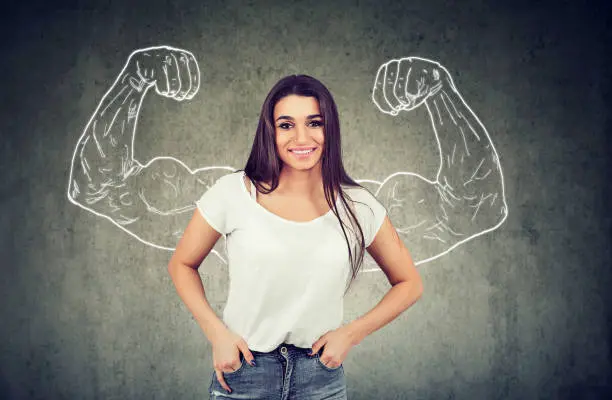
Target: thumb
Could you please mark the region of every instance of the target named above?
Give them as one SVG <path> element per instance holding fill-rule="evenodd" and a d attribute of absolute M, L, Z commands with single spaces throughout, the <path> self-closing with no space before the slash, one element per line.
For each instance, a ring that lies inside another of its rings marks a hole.
<path fill-rule="evenodd" d="M 241 340 L 238 345 L 239 349 L 242 353 L 249 364 L 253 366 L 255 365 L 254 357 L 249 348 L 248 349 L 248 345 L 245 340 Z"/>

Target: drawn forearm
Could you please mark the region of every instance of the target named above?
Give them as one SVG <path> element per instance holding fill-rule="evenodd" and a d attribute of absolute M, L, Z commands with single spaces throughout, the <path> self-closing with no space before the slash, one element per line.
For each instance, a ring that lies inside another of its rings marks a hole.
<path fill-rule="evenodd" d="M 489 186 L 491 181 L 500 181 L 499 164 L 490 139 L 487 134 L 485 128 L 472 111 L 465 103 L 458 92 L 450 85 L 443 85 L 441 89 L 426 102 L 433 126 L 439 141 L 441 157 L 441 167 L 438 179 L 441 184 L 450 186 L 458 193 L 474 194 L 480 190 L 479 186 L 485 185 Z"/>
<path fill-rule="evenodd" d="M 473 112 L 466 104 L 452 84 L 443 85 L 436 94 L 426 101 L 427 106 L 440 147 L 441 164 L 437 180 L 441 204 L 439 221 L 445 220 L 450 209 L 465 208 L 465 215 L 472 221 L 489 206 L 496 209 L 494 221 L 495 223 L 506 210 L 499 211 L 503 206 L 502 177 L 498 158 L 491 141 L 484 127 Z"/>
<path fill-rule="evenodd" d="M 119 185 L 130 176 L 136 174 L 140 168 L 140 164 L 134 161 L 132 145 L 138 114 L 146 89 L 136 84 L 137 80 L 126 73 L 120 76 L 102 100 L 77 143 L 72 162 L 70 193 L 73 199 L 82 199 L 90 202 L 97 197 L 104 195 L 105 188 Z"/>

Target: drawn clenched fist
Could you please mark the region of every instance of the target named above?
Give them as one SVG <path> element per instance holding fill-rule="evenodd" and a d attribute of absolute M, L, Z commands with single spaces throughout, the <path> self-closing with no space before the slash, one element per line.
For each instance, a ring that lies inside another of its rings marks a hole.
<path fill-rule="evenodd" d="M 158 94 L 178 100 L 191 99 L 197 93 L 200 83 L 200 71 L 194 55 L 189 51 L 167 46 L 158 46 L 137 50 L 130 55 L 126 66 L 131 85 L 136 89 L 141 91 L 153 85 Z"/>
<path fill-rule="evenodd" d="M 445 83 L 455 87 L 447 70 L 435 61 L 417 57 L 407 57 L 399 59 L 394 59 L 382 64 L 379 68 L 376 76 L 373 90 L 372 99 L 379 109 L 384 113 L 396 115 L 402 110 L 412 110 L 419 106 L 429 97 L 438 92 Z"/>

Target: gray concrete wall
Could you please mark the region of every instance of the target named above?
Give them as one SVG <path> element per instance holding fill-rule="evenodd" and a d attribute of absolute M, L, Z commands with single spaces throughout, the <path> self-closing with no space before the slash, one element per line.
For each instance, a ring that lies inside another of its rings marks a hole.
<path fill-rule="evenodd" d="M 352 350 L 344 363 L 350 399 L 450 399 L 602 398 L 610 392 L 610 280 L 609 142 L 608 93 L 606 16 L 602 6 L 520 2 L 504 5 L 476 1 L 452 2 L 331 1 L 325 2 L 175 2 L 165 5 L 123 2 L 58 6 L 22 4 L 3 13 L 1 69 L 3 80 L 0 113 L 2 189 L 0 311 L 0 397 L 13 399 L 98 398 L 205 398 L 212 371 L 211 346 L 177 295 L 165 268 L 172 253 L 143 244 L 109 221 L 70 203 L 66 194 L 72 154 L 86 123 L 133 50 L 163 43 L 192 51 L 200 64 L 203 84 L 192 101 L 176 102 L 150 93 L 143 103 L 134 154 L 142 163 L 158 155 L 174 156 L 193 168 L 214 164 L 243 168 L 255 131 L 259 109 L 268 90 L 280 77 L 292 73 L 309 73 L 326 83 L 337 100 L 341 118 L 345 164 L 352 178 L 382 180 L 395 171 L 413 171 L 432 178 L 440 162 L 428 114 L 423 108 L 394 117 L 380 113 L 369 98 L 378 66 L 393 58 L 419 56 L 437 60 L 449 70 L 461 95 L 485 125 L 499 156 L 504 175 L 509 217 L 499 229 L 466 242 L 444 256 L 418 266 L 426 289 L 421 301 Z M 347 322 L 373 308 L 389 287 L 383 273 L 362 273 L 344 303 Z M 220 314 L 227 294 L 227 266 L 211 256 L 199 268 L 210 300 Z"/>

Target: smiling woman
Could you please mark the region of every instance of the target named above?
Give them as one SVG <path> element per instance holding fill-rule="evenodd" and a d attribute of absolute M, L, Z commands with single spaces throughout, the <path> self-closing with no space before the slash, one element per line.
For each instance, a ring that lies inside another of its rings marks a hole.
<path fill-rule="evenodd" d="M 367 335 L 389 322 L 416 301 L 422 291 L 421 281 L 410 256 L 387 217 L 387 210 L 372 194 L 349 177 L 343 166 L 338 113 L 332 96 L 321 82 L 307 75 L 293 75 L 281 79 L 272 89 L 264 102 L 250 155 L 244 169 L 219 178 L 196 202 L 197 209 L 178 244 L 168 268 L 179 294 L 212 343 L 214 371 L 209 388 L 210 398 L 233 397 L 228 392 L 239 398 L 276 398 L 282 392 L 284 398 L 315 399 L 346 399 L 346 383 L 342 363 L 349 351 Z M 362 265 L 366 247 L 383 269 L 392 285 L 388 295 L 368 314 L 342 327 L 343 298 Z M 197 269 L 221 235 L 225 235 L 229 264 L 230 287 L 222 322 L 216 315 L 206 300 Z"/>
<path fill-rule="evenodd" d="M 276 139 L 277 150 L 284 164 L 294 169 L 302 170 L 316 165 L 320 166 L 320 160 L 324 143 L 323 124 L 322 115 L 320 114 L 318 101 L 314 98 L 294 95 L 289 95 L 278 102 L 275 107 L 274 118 L 278 132 Z M 295 164 L 295 160 L 303 161 L 308 160 L 309 164 Z M 291 157 L 286 157 L 288 151 Z"/>
<path fill-rule="evenodd" d="M 329 90 L 318 80 L 307 75 L 291 75 L 282 79 L 271 89 L 262 106 L 260 119 L 252 149 L 244 170 L 261 194 L 273 196 L 280 200 L 282 195 L 288 206 L 296 207 L 296 202 L 308 207 L 306 203 L 319 204 L 324 200 L 337 217 L 339 226 L 347 244 L 351 269 L 351 281 L 355 278 L 363 261 L 365 249 L 361 224 L 349 205 L 341 186 L 363 188 L 346 173 L 342 159 L 340 125 L 336 104 Z M 357 244 L 351 246 L 347 231 L 349 221 L 354 240 Z M 296 152 L 305 148 L 315 148 L 310 154 L 303 155 Z M 338 211 L 336 196 L 342 201 L 343 210 Z M 374 207 L 381 208 L 386 212 L 381 204 L 373 197 Z M 346 211 L 348 222 L 340 217 L 339 211 Z"/>

